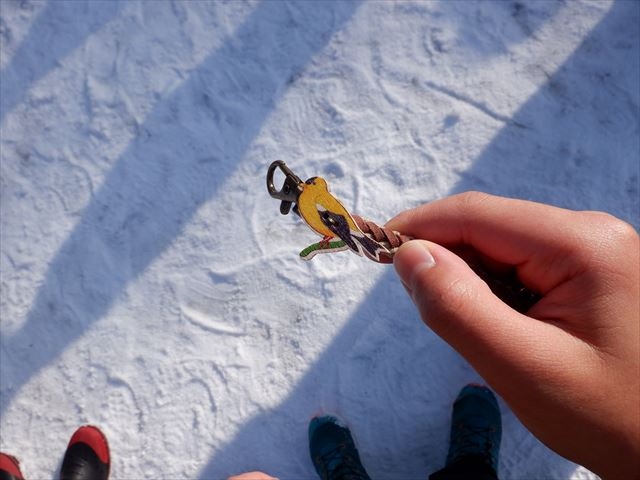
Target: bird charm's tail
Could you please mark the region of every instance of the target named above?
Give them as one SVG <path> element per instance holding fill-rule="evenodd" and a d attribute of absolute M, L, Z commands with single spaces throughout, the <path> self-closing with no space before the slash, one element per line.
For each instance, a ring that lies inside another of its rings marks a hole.
<path fill-rule="evenodd" d="M 352 233 L 352 237 L 351 237 L 356 244 L 358 250 L 355 252 L 360 255 L 364 255 L 373 260 L 379 262 L 381 253 L 390 254 L 389 250 L 383 245 L 370 238 L 363 234 Z"/>
<path fill-rule="evenodd" d="M 361 256 L 366 256 L 376 261 L 380 261 L 380 253 L 389 253 L 388 249 L 383 245 L 363 233 L 353 218 L 345 209 L 343 215 L 326 210 L 323 206 L 318 204 L 316 207 L 319 213 L 320 218 L 324 225 L 330 230 L 332 234 L 341 239 L 346 245 L 350 249 L 355 253 Z"/>

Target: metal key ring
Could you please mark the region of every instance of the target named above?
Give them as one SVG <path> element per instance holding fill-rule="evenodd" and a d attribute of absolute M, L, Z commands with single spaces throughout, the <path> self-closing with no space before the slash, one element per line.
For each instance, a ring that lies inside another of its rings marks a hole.
<path fill-rule="evenodd" d="M 288 214 L 293 203 L 297 203 L 298 197 L 302 190 L 301 186 L 302 180 L 293 173 L 286 165 L 284 161 L 280 160 L 276 160 L 269 166 L 266 179 L 268 191 L 271 197 L 281 200 L 280 212 L 284 215 Z M 277 167 L 285 174 L 285 180 L 281 189 L 277 190 L 274 184 L 274 174 Z"/>

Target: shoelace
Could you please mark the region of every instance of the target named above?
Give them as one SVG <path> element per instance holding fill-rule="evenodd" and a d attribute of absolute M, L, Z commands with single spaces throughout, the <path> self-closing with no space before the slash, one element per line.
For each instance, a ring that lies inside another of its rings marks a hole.
<path fill-rule="evenodd" d="M 347 445 L 343 443 L 338 445 L 333 449 L 322 455 L 319 455 L 319 463 L 323 469 L 323 477 L 329 480 L 370 480 L 367 474 L 363 470 L 361 464 L 353 457 L 344 453 Z"/>
<path fill-rule="evenodd" d="M 456 450 L 456 454 L 451 460 L 453 461 L 463 456 L 471 454 L 476 454 L 479 447 L 483 450 L 481 453 L 490 459 L 492 463 L 495 463 L 491 450 L 493 446 L 493 442 L 491 440 L 487 440 L 487 431 L 495 431 L 493 427 L 485 427 L 472 426 L 460 424 L 458 427 L 459 432 L 457 437 Z"/>

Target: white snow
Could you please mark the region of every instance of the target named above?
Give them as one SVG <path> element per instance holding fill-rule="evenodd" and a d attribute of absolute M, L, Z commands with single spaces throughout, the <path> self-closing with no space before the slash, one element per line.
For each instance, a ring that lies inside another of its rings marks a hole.
<path fill-rule="evenodd" d="M 332 410 L 345 418 L 353 429 L 366 467 L 374 478 L 419 479 L 444 466 L 451 402 L 464 383 L 482 380 L 459 355 L 423 325 L 391 268 L 344 252 L 299 261 L 297 252 L 319 238 L 293 215 L 282 217 L 265 188 L 266 168 L 280 158 L 302 178 L 321 175 L 350 211 L 382 223 L 400 211 L 455 192 L 474 189 L 573 208 L 605 210 L 639 226 L 640 3 L 632 1 L 517 2 L 306 2 L 60 1 L 0 0 L 1 78 L 1 281 L 0 450 L 19 456 L 26 478 L 54 478 L 70 434 L 82 423 L 96 423 L 106 432 L 112 448 L 112 478 L 216 478 L 258 468 L 284 479 L 316 479 L 307 451 L 306 427 L 313 413 Z M 504 479 L 594 479 L 595 475 L 554 454 L 529 434 L 501 400 L 504 429 L 499 471 Z"/>

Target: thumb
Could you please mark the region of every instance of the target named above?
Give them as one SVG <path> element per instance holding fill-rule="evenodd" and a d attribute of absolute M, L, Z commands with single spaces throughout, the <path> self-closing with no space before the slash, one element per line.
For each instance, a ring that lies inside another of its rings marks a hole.
<path fill-rule="evenodd" d="M 539 347 L 535 330 L 544 328 L 544 324 L 520 314 L 502 302 L 462 259 L 442 246 L 422 240 L 413 240 L 401 246 L 394 256 L 395 269 L 417 307 L 424 322 L 461 354 L 481 373 L 493 371 L 499 365 L 509 364 L 513 367 L 526 361 L 526 352 L 535 355 Z"/>

